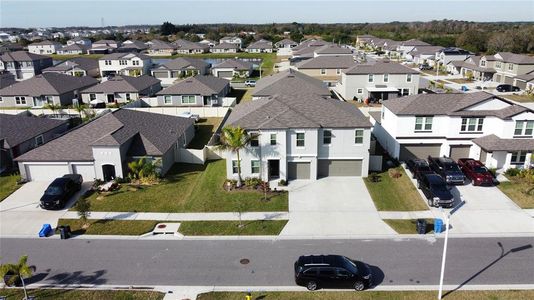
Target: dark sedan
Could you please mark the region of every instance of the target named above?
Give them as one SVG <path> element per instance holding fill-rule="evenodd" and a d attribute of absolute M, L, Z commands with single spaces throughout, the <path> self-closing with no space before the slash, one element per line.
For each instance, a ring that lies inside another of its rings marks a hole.
<path fill-rule="evenodd" d="M 73 195 L 77 192 L 81 190 L 81 185 L 83 181 L 81 175 L 73 174 L 68 174 L 56 179 L 48 186 L 40 200 L 40 206 L 45 209 L 60 209 L 64 208 L 66 204 Z"/>
<path fill-rule="evenodd" d="M 508 84 L 501 84 L 496 87 L 496 90 L 499 92 L 516 92 L 520 91 L 520 89 L 519 87 Z"/>

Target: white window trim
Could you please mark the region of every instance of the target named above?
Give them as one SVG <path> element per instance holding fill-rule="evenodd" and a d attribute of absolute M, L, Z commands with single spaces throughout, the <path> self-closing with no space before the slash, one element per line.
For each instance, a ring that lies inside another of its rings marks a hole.
<path fill-rule="evenodd" d="M 364 139 L 365 133 L 364 129 L 356 129 L 354 132 L 354 145 L 363 145 L 364 143 Z M 356 140 L 356 138 L 358 138 L 361 137 L 362 141 L 361 143 L 357 143 Z M 361 136 L 357 135 L 358 131 L 359 133 L 361 130 Z"/>
<path fill-rule="evenodd" d="M 412 74 L 406 74 L 406 81 L 407 83 L 411 83 L 413 81 Z"/>
<path fill-rule="evenodd" d="M 531 134 L 526 134 L 527 126 L 529 122 L 533 122 L 534 124 L 534 120 L 517 120 L 514 129 L 514 136 L 520 136 L 524 137 L 533 136 L 534 132 L 534 128 L 533 131 Z M 517 126 L 520 122 L 522 125 L 520 131 L 521 129 L 521 133 L 518 134 L 517 135 L 515 131 L 518 129 Z"/>
<path fill-rule="evenodd" d="M 415 119 L 414 132 L 432 132 L 434 123 L 433 116 L 416 116 Z M 418 123 L 417 124 L 417 119 L 420 118 L 422 119 L 421 125 L 421 129 L 417 129 L 416 127 Z M 430 129 L 426 129 L 426 125 L 430 122 L 427 121 L 431 120 L 430 123 L 431 127 Z"/>
<path fill-rule="evenodd" d="M 306 143 L 305 132 L 295 132 L 295 136 L 296 148 L 301 148 L 299 149 L 305 148 Z M 303 138 L 304 144 L 303 146 L 298 146 L 298 136 L 299 134 L 303 134 L 304 136 L 304 140 Z"/>
<path fill-rule="evenodd" d="M 511 157 L 509 158 L 511 159 L 510 162 L 511 165 L 521 165 L 525 163 L 527 159 L 528 152 L 526 151 L 514 151 L 514 152 L 510 152 Z M 521 161 L 519 160 L 523 153 L 524 155 L 525 153 L 525 157 L 524 161 Z M 517 153 L 516 160 L 512 160 L 513 156 L 514 153 Z"/>
<path fill-rule="evenodd" d="M 250 169 L 251 173 L 252 174 L 260 174 L 261 172 L 261 161 L 259 160 L 251 160 L 251 165 L 250 163 L 251 171 Z M 253 162 L 258 162 L 259 164 L 258 168 L 258 172 L 254 172 L 254 167 Z"/>
<path fill-rule="evenodd" d="M 320 69 L 320 73 L 321 75 L 325 75 L 326 73 L 326 69 Z"/>
<path fill-rule="evenodd" d="M 277 134 L 275 133 L 271 133 L 269 137 L 269 144 L 272 146 L 276 146 L 278 143 Z M 274 137 L 274 144 L 272 143 L 273 139 L 273 135 Z"/>
<path fill-rule="evenodd" d="M 195 104 L 197 103 L 196 96 L 194 95 L 182 95 L 181 98 L 181 104 L 186 104 L 188 105 Z M 186 99 L 192 99 L 189 97 L 193 97 L 194 101 L 193 103 L 189 102 L 184 102 L 184 97 L 188 98 Z"/>
<path fill-rule="evenodd" d="M 328 129 L 324 130 L 323 131 L 323 135 L 322 144 L 323 146 L 327 146 L 327 147 L 331 146 L 332 142 L 333 135 L 332 134 L 332 130 Z M 324 142 L 325 136 L 325 132 L 329 132 L 330 134 L 330 143 L 328 143 L 328 144 Z"/>
<path fill-rule="evenodd" d="M 239 169 L 238 167 L 238 163 L 237 165 L 238 160 L 232 160 L 231 163 L 232 163 L 231 168 L 232 166 L 232 174 L 238 174 Z M 236 164 L 235 169 L 236 167 L 236 172 L 234 172 L 234 161 Z"/>
<path fill-rule="evenodd" d="M 368 83 L 373 83 L 374 81 L 374 74 L 368 74 Z"/>
<path fill-rule="evenodd" d="M 363 88 L 358 88 L 357 90 L 357 94 L 363 94 Z"/>
<path fill-rule="evenodd" d="M 163 98 L 163 104 L 166 105 L 172 105 L 172 95 L 164 95 Z M 168 104 L 167 101 L 167 97 L 169 97 L 169 101 L 170 100 Z"/>
<path fill-rule="evenodd" d="M 461 118 L 460 131 L 460 133 L 479 133 L 483 132 L 484 120 L 484 118 L 478 117 L 474 117 L 470 118 L 468 117 L 466 118 Z M 475 119 L 476 120 L 475 125 L 475 130 L 469 130 L 469 122 L 471 119 Z M 462 130 L 463 122 L 463 120 L 467 120 L 465 130 Z M 482 120 L 482 129 L 480 130 L 478 130 L 478 128 L 480 124 L 480 120 Z"/>
<path fill-rule="evenodd" d="M 384 83 L 388 83 L 389 81 L 389 74 L 384 74 L 383 77 L 383 81 Z"/>

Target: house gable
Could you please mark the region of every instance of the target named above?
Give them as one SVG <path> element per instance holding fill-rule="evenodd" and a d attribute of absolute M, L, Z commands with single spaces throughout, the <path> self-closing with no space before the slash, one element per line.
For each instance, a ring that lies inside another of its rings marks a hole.
<path fill-rule="evenodd" d="M 489 110 L 500 110 L 512 106 L 507 102 L 497 98 L 492 98 L 494 99 L 489 99 L 485 101 L 476 104 L 472 106 L 465 109 L 467 111 Z"/>

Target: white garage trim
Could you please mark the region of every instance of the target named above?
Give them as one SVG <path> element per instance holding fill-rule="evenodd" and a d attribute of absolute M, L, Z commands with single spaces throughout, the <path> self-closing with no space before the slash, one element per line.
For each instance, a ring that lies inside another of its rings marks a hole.
<path fill-rule="evenodd" d="M 68 163 L 25 163 L 24 165 L 26 177 L 27 181 L 50 181 L 58 177 L 71 173 L 69 169 Z"/>
<path fill-rule="evenodd" d="M 92 163 L 86 164 L 88 163 L 73 163 L 71 164 L 72 168 L 72 173 L 74 174 L 78 174 L 82 175 L 83 181 L 92 181 L 96 178 L 96 174 L 94 164 Z"/>

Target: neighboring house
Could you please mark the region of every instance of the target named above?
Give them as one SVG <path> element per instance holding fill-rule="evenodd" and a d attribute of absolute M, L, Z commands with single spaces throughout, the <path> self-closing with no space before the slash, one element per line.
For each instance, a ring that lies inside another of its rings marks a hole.
<path fill-rule="evenodd" d="M 234 44 L 238 46 L 238 49 L 242 48 L 243 42 L 243 40 L 239 37 L 235 37 L 230 36 L 222 38 L 219 40 L 219 44 Z"/>
<path fill-rule="evenodd" d="M 210 47 L 209 44 L 205 44 L 197 43 L 181 39 L 176 41 L 172 44 L 176 46 L 176 52 L 180 54 L 200 54 L 209 52 Z"/>
<path fill-rule="evenodd" d="M 410 51 L 405 54 L 404 58 L 408 61 L 412 62 L 418 65 L 425 64 L 425 63 L 431 66 L 435 65 L 436 56 L 436 52 L 441 51 L 445 47 L 437 46 L 416 46 Z"/>
<path fill-rule="evenodd" d="M 41 42 L 35 43 L 28 45 L 28 52 L 36 54 L 54 54 L 63 47 L 63 45 L 57 42 L 45 40 Z"/>
<path fill-rule="evenodd" d="M 315 56 L 314 52 L 321 47 L 331 44 L 320 39 L 309 39 L 302 42 L 297 46 L 293 48 L 292 49 L 291 54 L 293 58 L 300 59 L 304 59 L 311 58 Z"/>
<path fill-rule="evenodd" d="M 144 75 L 136 77 L 124 76 L 117 76 L 81 91 L 82 102 L 87 103 L 96 100 L 97 102 L 110 104 L 117 103 L 124 103 L 138 100 L 142 97 L 149 97 L 161 90 L 160 80 L 148 75 Z"/>
<path fill-rule="evenodd" d="M 444 66 L 448 64 L 449 62 L 454 61 L 463 61 L 472 55 L 470 52 L 461 48 L 453 47 L 448 47 L 436 52 L 435 56 L 436 58 L 436 62 Z"/>
<path fill-rule="evenodd" d="M 272 42 L 262 39 L 252 43 L 247 47 L 246 46 L 245 52 L 252 53 L 272 53 L 273 51 L 273 47 Z"/>
<path fill-rule="evenodd" d="M 98 83 L 96 79 L 87 76 L 81 77 L 72 76 L 58 73 L 44 73 L 23 81 L 21 81 L 0 90 L 0 107 L 43 107 L 47 103 L 64 106 L 72 105 L 74 99 L 80 100 L 80 91 Z"/>
<path fill-rule="evenodd" d="M 420 94 L 384 102 L 382 109 L 381 116 L 372 115 L 376 122 L 373 129 L 373 133 L 384 149 L 388 151 L 390 155 L 403 161 L 413 158 L 425 158 L 429 156 L 449 156 L 456 160 L 460 158 L 472 158 L 480 160 L 490 168 L 506 169 L 517 167 L 527 167 L 534 149 L 534 111 L 504 99 L 485 92 L 476 92 L 463 94 Z"/>
<path fill-rule="evenodd" d="M 204 39 L 197 43 L 204 45 L 209 45 L 207 46 L 212 47 L 216 45 L 218 43 L 212 40 L 206 39 Z"/>
<path fill-rule="evenodd" d="M 369 44 L 370 46 L 371 41 L 376 38 L 375 36 L 371 35 L 358 35 L 356 41 L 356 46 L 361 49 L 367 47 Z"/>
<path fill-rule="evenodd" d="M 43 72 L 44 73 L 52 72 L 61 73 L 73 76 L 87 76 L 96 77 L 100 76 L 97 60 L 84 57 L 75 57 L 75 58 L 64 60 L 54 66 L 44 69 Z"/>
<path fill-rule="evenodd" d="M 90 39 L 77 37 L 67 41 L 67 46 L 74 45 L 72 44 L 77 44 L 87 47 L 85 48 L 90 48 L 92 47 L 92 43 Z"/>
<path fill-rule="evenodd" d="M 342 71 L 356 66 L 356 63 L 351 55 L 345 55 L 341 56 L 320 56 L 305 60 L 297 64 L 296 67 L 298 71 L 310 76 L 326 81 L 338 81 L 341 77 Z"/>
<path fill-rule="evenodd" d="M 201 59 L 198 59 L 186 57 L 180 57 L 167 62 L 151 70 L 152 76 L 153 76 L 161 80 L 162 85 L 167 86 L 173 84 L 176 80 L 181 78 L 199 75 L 204 75 L 209 74 L 210 64 Z"/>
<path fill-rule="evenodd" d="M 73 45 L 69 45 L 62 48 L 57 51 L 57 54 L 62 55 L 77 55 L 84 54 L 88 53 L 89 48 L 86 46 L 79 44 L 71 44 Z"/>
<path fill-rule="evenodd" d="M 149 47 L 146 54 L 150 55 L 169 56 L 170 56 L 176 53 L 176 46 L 170 43 L 165 42 L 160 40 L 153 40 L 149 42 L 148 41 Z"/>
<path fill-rule="evenodd" d="M 534 90 L 534 71 L 531 72 L 526 74 L 519 75 L 515 77 L 513 85 L 518 86 L 520 89 L 525 90 Z"/>
<path fill-rule="evenodd" d="M 67 131 L 69 126 L 68 121 L 41 117 L 28 116 L 20 114 L 14 115 L 4 114 L 0 114 L 0 173 L 17 166 L 13 163 L 13 159 L 55 138 L 59 135 Z"/>
<path fill-rule="evenodd" d="M 410 39 L 410 40 L 398 42 L 394 44 L 396 44 L 396 51 L 403 57 L 409 52 L 413 50 L 417 47 L 426 46 L 431 46 L 431 45 L 425 42 L 415 39 Z M 390 46 L 393 43 L 389 42 Z"/>
<path fill-rule="evenodd" d="M 391 62 L 377 62 L 370 64 L 359 64 L 349 69 L 342 71 L 341 79 L 335 88 L 338 93 L 346 100 L 351 100 L 355 99 L 362 100 L 370 98 L 382 100 L 386 100 L 403 96 L 418 94 L 420 76 L 418 71 L 400 64 Z"/>
<path fill-rule="evenodd" d="M 257 100 L 277 95 L 294 95 L 294 96 L 305 93 L 313 94 L 323 98 L 328 98 L 332 95 L 324 82 L 320 80 L 289 68 L 288 70 L 273 74 L 269 76 L 261 78 L 257 83 L 252 93 L 252 99 Z"/>
<path fill-rule="evenodd" d="M 221 43 L 223 44 L 214 45 L 216 46 L 210 48 L 209 51 L 213 53 L 236 53 L 238 52 L 240 48 L 238 44 L 228 43 Z"/>
<path fill-rule="evenodd" d="M 164 89 L 157 93 L 157 98 L 158 106 L 221 106 L 223 98 L 230 92 L 231 88 L 228 80 L 211 76 L 198 75 L 198 76 L 187 78 L 172 85 Z"/>
<path fill-rule="evenodd" d="M 121 46 L 118 47 L 116 51 L 122 53 L 140 53 L 148 49 L 148 45 L 141 41 L 137 40 L 128 40 L 123 42 Z"/>
<path fill-rule="evenodd" d="M 115 52 L 120 45 L 120 43 L 113 40 L 100 40 L 98 41 L 93 43 L 91 49 L 87 50 L 89 54 L 108 54 L 114 52 Z"/>
<path fill-rule="evenodd" d="M 6 71 L 0 71 L 0 89 L 4 88 L 17 82 L 14 75 L 13 74 Z"/>
<path fill-rule="evenodd" d="M 257 177 L 263 180 L 288 180 L 301 179 L 314 180 L 321 177 L 336 176 L 360 176 L 364 177 L 368 175 L 371 124 L 358 108 L 348 103 L 334 99 L 327 99 L 311 94 L 294 93 L 293 95 L 277 95 L 259 100 L 241 103 L 234 108 L 227 121 L 225 126 L 241 127 L 251 134 L 259 134 L 240 154 L 242 178 Z M 238 161 L 235 153 L 225 152 L 227 166 L 227 178 L 236 179 L 238 175 L 237 168 Z"/>
<path fill-rule="evenodd" d="M 20 44 L 10 43 L 4 43 L 0 45 L 0 54 L 5 54 L 3 53 L 9 52 L 22 51 L 23 49 L 23 48 Z"/>
<path fill-rule="evenodd" d="M 274 44 L 277 50 L 277 55 L 282 56 L 291 56 L 292 54 L 292 48 L 298 46 L 298 43 L 286 38 L 282 40 L 281 40 Z"/>
<path fill-rule="evenodd" d="M 514 80 L 516 76 L 525 74 L 534 71 L 534 57 L 521 54 L 516 54 L 508 52 L 499 52 L 493 56 L 495 60 L 495 67 L 496 72 L 493 77 L 493 81 L 499 83 L 513 84 Z"/>
<path fill-rule="evenodd" d="M 352 50 L 346 47 L 342 47 L 335 44 L 328 44 L 323 46 L 316 49 L 315 49 L 314 53 L 314 57 L 327 56 L 351 56 L 353 55 Z"/>
<path fill-rule="evenodd" d="M 172 167 L 181 148 L 185 148 L 194 136 L 194 120 L 175 116 L 124 109 L 120 109 L 106 114 L 80 126 L 64 135 L 49 142 L 16 158 L 19 165 L 21 178 L 30 181 L 50 181 L 57 177 L 72 173 L 82 175 L 83 179 L 88 182 L 98 179 L 108 181 L 118 178 L 126 178 L 128 174 L 127 163 L 144 157 L 157 162 L 159 172 L 163 175 Z"/>
<path fill-rule="evenodd" d="M 10 73 L 14 75 L 16 80 L 24 80 L 32 77 L 36 75 L 41 74 L 43 69 L 50 67 L 54 63 L 51 57 L 35 54 L 23 51 L 17 51 L 15 52 L 6 52 L 0 56 L 0 71 L 5 71 Z"/>
<path fill-rule="evenodd" d="M 494 66 L 494 61 L 491 56 L 487 56 L 483 59 L 479 56 L 471 56 L 463 61 L 452 61 L 447 64 L 447 72 L 455 75 L 460 74 L 466 78 L 472 78 L 478 81 L 484 81 L 491 80 L 496 72 L 494 68 L 489 66 Z"/>
<path fill-rule="evenodd" d="M 148 56 L 144 54 L 136 53 L 112 53 L 102 57 L 98 60 L 100 72 L 102 77 L 110 75 L 117 75 L 138 76 L 148 74 L 152 65 L 152 59 Z"/>
<path fill-rule="evenodd" d="M 227 79 L 231 79 L 235 77 L 243 78 L 250 77 L 253 71 L 253 64 L 246 61 L 235 59 L 228 59 L 223 62 L 212 67 L 212 72 L 213 76 Z"/>

